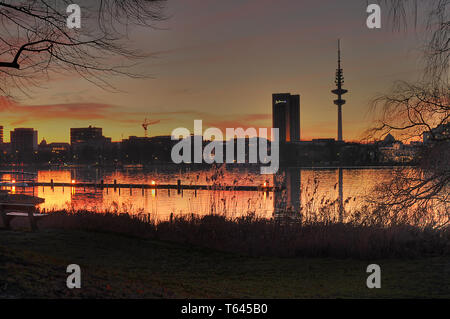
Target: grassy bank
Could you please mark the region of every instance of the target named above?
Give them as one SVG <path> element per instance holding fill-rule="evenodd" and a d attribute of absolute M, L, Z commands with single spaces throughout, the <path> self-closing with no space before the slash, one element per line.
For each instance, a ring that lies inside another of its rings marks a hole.
<path fill-rule="evenodd" d="M 0 231 L 0 297 L 12 298 L 16 297 L 59 298 L 85 297 L 94 298 L 253 298 L 374 298 L 422 297 L 429 298 L 450 297 L 450 256 L 433 257 L 414 259 L 358 259 L 253 257 L 219 251 L 182 244 L 150 239 L 137 238 L 110 233 L 74 230 L 58 230 L 46 229 L 37 233 L 6 231 Z M 67 264 L 79 264 L 82 269 L 82 290 L 68 290 L 65 285 Z M 382 289 L 369 290 L 366 286 L 366 266 L 371 263 L 378 263 L 382 268 Z"/>
<path fill-rule="evenodd" d="M 414 258 L 450 255 L 450 227 L 442 228 L 421 227 L 404 224 L 396 224 L 388 226 L 373 223 L 369 224 L 355 221 L 343 223 L 333 220 L 292 222 L 292 219 L 278 220 L 258 218 L 251 214 L 242 217 L 232 218 L 215 215 L 174 217 L 168 221 L 154 221 L 147 215 L 135 215 L 111 213 L 102 214 L 85 211 L 62 211 L 53 213 L 42 221 L 41 226 L 47 228 L 111 232 L 131 236 L 188 244 L 226 252 L 238 253 L 251 256 L 284 257 L 312 257 L 365 259 L 372 258 Z"/>
<path fill-rule="evenodd" d="M 145 216 L 106 213 L 102 214 L 84 211 L 63 211 L 52 213 L 40 222 L 41 231 L 34 233 L 27 231 L 27 219 L 13 220 L 13 228 L 19 231 L 0 231 L 0 297 L 7 298 L 27 297 L 50 298 L 268 298 L 387 298 L 413 297 L 432 298 L 450 297 L 450 240 L 448 228 L 433 229 L 416 227 L 409 225 L 393 225 L 386 227 L 374 224 L 327 222 L 296 222 L 259 219 L 252 215 L 232 219 L 219 216 L 183 217 L 157 222 Z M 66 288 L 66 266 L 77 263 L 82 269 L 82 290 L 70 290 Z M 374 263 L 382 267 L 382 289 L 369 290 L 366 286 L 367 266 Z"/>

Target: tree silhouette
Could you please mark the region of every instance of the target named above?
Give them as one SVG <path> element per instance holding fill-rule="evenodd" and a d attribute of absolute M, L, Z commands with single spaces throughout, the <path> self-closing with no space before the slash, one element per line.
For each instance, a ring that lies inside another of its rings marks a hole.
<path fill-rule="evenodd" d="M 402 216 L 411 219 L 409 208 L 414 208 L 418 219 L 430 221 L 431 215 L 439 217 L 439 226 L 450 222 L 449 192 L 450 174 L 450 88 L 449 84 L 450 20 L 449 16 L 450 0 L 433 0 L 429 1 L 407 0 L 383 0 L 379 2 L 385 7 L 389 9 L 392 25 L 396 30 L 421 25 L 426 32 L 426 39 L 423 49 L 424 70 L 419 76 L 417 83 L 399 82 L 395 83 L 390 93 L 375 98 L 373 105 L 375 111 L 379 111 L 379 120 L 376 126 L 369 130 L 369 137 L 381 138 L 390 133 L 395 134 L 397 138 L 407 140 L 423 140 L 427 142 L 416 155 L 419 165 L 416 169 L 405 168 L 396 170 L 390 182 L 380 186 L 378 193 L 374 201 L 397 213 L 396 217 Z"/>
<path fill-rule="evenodd" d="M 113 89 L 107 78 L 114 75 L 139 76 L 130 70 L 134 62 L 146 55 L 132 47 L 128 36 L 135 27 L 153 27 L 155 23 L 165 18 L 162 13 L 164 0 L 79 0 L 75 2 L 82 8 L 82 23 L 80 29 L 68 29 L 67 24 L 67 7 L 74 1 L 66 0 L 12 0 L 0 2 L 0 93 L 8 96 L 17 89 L 25 93 L 30 87 L 37 86 L 53 75 L 63 73 L 76 74 L 105 89 Z"/>
<path fill-rule="evenodd" d="M 426 1 L 418 0 L 380 0 L 381 4 L 389 9 L 389 15 L 393 29 L 398 30 L 411 27 L 423 27 L 427 36 L 425 45 L 423 47 L 425 64 L 424 75 L 425 79 L 433 82 L 437 80 L 448 84 L 448 71 L 450 59 L 450 22 L 448 10 L 450 9 L 450 0 L 430 0 Z"/>

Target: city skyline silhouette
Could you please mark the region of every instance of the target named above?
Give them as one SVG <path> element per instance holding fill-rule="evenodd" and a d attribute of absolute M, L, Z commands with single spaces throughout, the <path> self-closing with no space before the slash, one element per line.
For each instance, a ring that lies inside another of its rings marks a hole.
<path fill-rule="evenodd" d="M 388 28 L 369 30 L 365 25 L 365 4 L 355 0 L 339 4 L 334 1 L 326 1 L 327 10 L 313 1 L 302 2 L 284 1 L 282 6 L 267 2 L 263 7 L 257 0 L 245 4 L 229 3 L 213 3 L 210 13 L 197 15 L 196 4 L 189 6 L 180 1 L 169 2 L 167 10 L 173 17 L 160 23 L 162 30 L 138 30 L 132 34 L 132 40 L 136 47 L 152 53 L 152 57 L 140 62 L 138 69 L 151 77 L 146 79 L 113 79 L 112 84 L 120 89 L 119 94 L 105 91 L 76 76 L 55 75 L 40 88 L 33 88 L 29 96 L 18 96 L 15 100 L 0 96 L 0 110 L 5 131 L 13 127 L 33 127 L 49 142 L 65 142 L 69 140 L 68 128 L 94 126 L 103 127 L 106 135 L 117 141 L 123 136 L 144 136 L 141 125 L 148 114 L 161 123 L 150 128 L 152 136 L 167 135 L 176 127 L 192 128 L 194 119 L 201 119 L 210 127 L 271 127 L 271 110 L 270 95 L 276 92 L 298 92 L 302 97 L 302 138 L 309 140 L 313 138 L 331 138 L 336 136 L 336 107 L 331 93 L 336 65 L 336 38 L 345 39 L 346 82 L 353 89 L 347 100 L 344 120 L 346 140 L 358 140 L 372 120 L 368 113 L 370 101 L 377 93 L 385 91 L 394 80 L 411 78 L 417 70 L 416 53 L 407 48 L 414 47 L 415 37 L 409 33 L 394 33 Z M 340 28 L 332 27 L 339 22 Z M 266 21 L 276 21 L 272 25 Z"/>

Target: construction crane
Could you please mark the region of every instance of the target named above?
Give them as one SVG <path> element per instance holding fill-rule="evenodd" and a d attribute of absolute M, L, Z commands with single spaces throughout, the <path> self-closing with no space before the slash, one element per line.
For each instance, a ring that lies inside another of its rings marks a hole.
<path fill-rule="evenodd" d="M 145 132 L 145 136 L 147 139 L 148 135 L 148 128 L 151 124 L 152 125 L 156 124 L 160 122 L 159 120 L 151 121 L 146 118 L 145 119 L 143 123 L 142 124 L 143 129 L 144 128 Z"/>

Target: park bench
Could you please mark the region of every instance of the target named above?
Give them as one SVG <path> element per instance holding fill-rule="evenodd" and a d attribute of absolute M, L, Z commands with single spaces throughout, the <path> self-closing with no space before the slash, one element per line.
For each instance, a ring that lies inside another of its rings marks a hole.
<path fill-rule="evenodd" d="M 43 199 L 37 197 L 24 195 L 11 195 L 9 194 L 5 196 L 0 196 L 0 213 L 4 228 L 10 229 L 10 224 L 12 219 L 17 218 L 28 218 L 30 223 L 31 228 L 34 232 L 38 229 L 37 224 L 37 220 L 47 216 L 47 214 L 36 213 L 36 206 L 44 201 Z"/>

